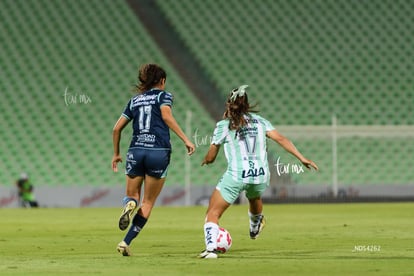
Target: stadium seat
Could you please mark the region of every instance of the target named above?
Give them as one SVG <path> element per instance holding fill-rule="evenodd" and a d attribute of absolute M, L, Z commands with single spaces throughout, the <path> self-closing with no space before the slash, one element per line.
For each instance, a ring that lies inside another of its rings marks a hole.
<path fill-rule="evenodd" d="M 180 78 L 148 35 L 126 3 L 96 0 L 73 4 L 68 1 L 36 1 L 28 2 L 18 1 L 0 1 L 0 12 L 8 37 L 0 57 L 5 77 L 0 80 L 2 95 L 0 107 L 5 115 L 4 120 L 8 131 L 2 143 L 2 156 L 8 156 L 7 167 L 0 176 L 0 184 L 14 185 L 14 181 L 22 171 L 29 171 L 36 185 L 90 185 L 94 186 L 121 184 L 125 181 L 122 173 L 114 175 L 109 167 L 112 154 L 111 130 L 128 100 L 133 94 L 132 89 L 137 80 L 138 65 L 145 62 L 158 62 L 167 70 L 168 78 L 167 89 L 175 93 L 174 114 L 184 129 L 187 109 L 193 112 L 192 133 L 197 127 L 202 135 L 210 134 L 214 126 L 212 119 Z M 182 185 L 185 178 L 183 172 L 185 151 L 180 140 L 172 133 L 172 142 L 174 149 L 167 185 Z M 198 163 L 203 153 L 202 149 L 193 159 L 198 164 L 193 168 L 199 184 L 206 184 L 209 180 L 208 172 L 204 174 Z M 131 130 L 126 128 L 121 146 L 124 155 L 128 147 Z M 82 95 L 90 97 L 92 101 L 87 104 L 79 102 Z M 73 98 L 73 102 L 65 103 L 65 89 Z"/>
<path fill-rule="evenodd" d="M 412 106 L 414 95 L 412 87 L 413 41 L 410 30 L 414 28 L 413 12 L 414 1 L 338 1 L 316 2 L 311 1 L 235 0 L 220 1 L 156 0 L 156 5 L 164 14 L 206 73 L 225 96 L 237 85 L 249 84 L 249 95 L 263 116 L 270 119 L 275 125 L 331 125 L 332 114 L 336 114 L 339 125 L 414 125 Z M 12 185 L 22 170 L 30 170 L 36 183 L 48 185 L 112 185 L 125 182 L 122 174 L 112 175 L 109 164 L 112 153 L 111 129 L 132 93 L 139 63 L 158 62 L 168 71 L 167 89 L 175 94 L 173 113 L 184 128 L 188 109 L 192 112 L 191 136 L 197 130 L 202 137 L 209 138 L 215 123 L 195 97 L 161 51 L 162 45 L 156 45 L 125 1 L 106 1 L 94 0 L 77 2 L 40 0 L 36 1 L 0 0 L 0 14 L 5 37 L 0 57 L 2 68 L 0 107 L 4 115 L 3 120 L 6 131 L 0 143 L 2 156 L 8 156 L 7 169 L 0 176 L 0 184 Z M 338 159 L 339 183 L 346 185 L 356 184 L 411 183 L 413 178 L 412 170 L 403 161 L 411 158 L 414 146 L 411 139 L 397 138 L 393 144 L 388 138 L 369 138 L 347 137 L 338 139 Z M 310 139 L 300 137 L 293 140 L 304 153 L 316 161 L 322 169 L 318 174 L 304 174 L 294 178 L 299 185 L 314 184 L 330 184 L 332 180 L 332 148 L 330 139 Z M 215 184 L 226 165 L 222 155 L 217 163 L 207 169 L 199 167 L 199 163 L 208 147 L 203 143 L 191 160 L 193 184 Z M 179 139 L 172 134 L 173 154 L 167 185 L 184 184 L 185 153 Z M 131 130 L 127 129 L 122 142 L 122 150 L 126 151 Z M 296 163 L 275 144 L 269 150 L 282 154 L 288 160 Z M 65 103 L 65 89 L 77 102 Z M 92 103 L 80 103 L 80 96 L 91 97 Z M 391 170 L 381 169 L 390 164 L 400 164 Z"/>
<path fill-rule="evenodd" d="M 225 95 L 232 87 L 242 82 L 250 85 L 251 98 L 258 101 L 261 113 L 276 124 L 287 125 L 330 125 L 332 113 L 336 113 L 340 125 L 413 125 L 412 107 L 413 91 L 409 90 L 412 80 L 404 63 L 413 61 L 409 49 L 413 47 L 411 38 L 405 31 L 414 28 L 411 11 L 413 3 L 405 1 L 385 1 L 380 3 L 351 1 L 338 1 L 321 3 L 297 1 L 268 1 L 229 0 L 213 6 L 209 1 L 180 0 L 180 5 L 171 1 L 155 1 L 181 35 L 191 50 L 203 64 Z M 407 173 L 386 174 L 386 170 L 371 167 L 372 162 L 383 156 L 395 156 L 387 142 L 377 138 L 375 147 L 369 140 L 342 139 L 338 140 L 340 175 L 340 183 L 397 183 L 394 176 L 398 175 L 402 183 L 410 183 L 400 175 Z M 316 140 L 312 143 L 301 140 L 306 145 L 306 149 L 328 168 L 332 166 L 329 161 L 330 149 L 322 150 Z M 331 174 L 326 170 L 317 176 L 298 178 L 305 183 L 331 183 Z M 364 173 L 354 164 L 361 164 L 365 169 Z M 381 152 L 380 156 L 371 155 L 372 151 Z M 208 20 L 212 14 L 215 20 Z M 188 10 L 197 11 L 189 14 Z M 407 147 L 413 149 L 412 143 Z"/>

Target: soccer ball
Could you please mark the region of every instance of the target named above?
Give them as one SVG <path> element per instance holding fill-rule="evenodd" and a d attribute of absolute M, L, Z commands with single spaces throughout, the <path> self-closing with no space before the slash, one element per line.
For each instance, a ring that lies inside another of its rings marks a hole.
<path fill-rule="evenodd" d="M 219 253 L 223 253 L 227 252 L 230 248 L 232 244 L 232 239 L 230 233 L 225 229 L 221 227 L 219 229 L 219 233 L 217 239 L 217 249 L 216 249 Z"/>

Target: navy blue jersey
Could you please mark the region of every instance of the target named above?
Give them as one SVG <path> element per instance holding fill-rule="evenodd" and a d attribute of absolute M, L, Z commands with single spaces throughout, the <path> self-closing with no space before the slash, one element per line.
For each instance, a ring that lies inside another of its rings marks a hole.
<path fill-rule="evenodd" d="M 154 88 L 141 94 L 139 94 L 130 99 L 122 115 L 129 120 L 133 120 L 133 136 L 130 144 L 130 148 L 163 149 L 171 149 L 169 129 L 162 118 L 160 107 L 164 105 L 172 106 L 173 102 L 173 96 L 168 92 Z"/>

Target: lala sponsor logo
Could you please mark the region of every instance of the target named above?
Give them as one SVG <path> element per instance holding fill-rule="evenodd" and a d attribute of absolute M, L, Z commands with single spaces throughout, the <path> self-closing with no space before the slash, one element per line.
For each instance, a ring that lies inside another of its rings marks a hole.
<path fill-rule="evenodd" d="M 257 168 L 256 169 L 253 161 L 249 161 L 249 169 L 247 170 L 243 170 L 242 173 L 242 178 L 253 177 L 257 177 L 261 175 L 265 175 L 265 171 L 263 167 Z"/>

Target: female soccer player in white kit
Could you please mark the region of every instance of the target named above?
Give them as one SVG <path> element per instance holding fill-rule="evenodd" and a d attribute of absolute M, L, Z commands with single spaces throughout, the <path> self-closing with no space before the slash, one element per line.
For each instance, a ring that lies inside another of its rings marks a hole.
<path fill-rule="evenodd" d="M 206 248 L 200 253 L 199 258 L 217 258 L 217 236 L 219 232 L 219 220 L 224 212 L 239 196 L 242 191 L 246 191 L 246 196 L 249 202 L 250 239 L 256 239 L 266 223 L 262 214 L 263 206 L 261 196 L 268 186 L 270 178 L 267 156 L 266 138 L 270 138 L 296 157 L 304 166 L 318 170 L 317 165 L 312 161 L 305 158 L 296 148 L 292 142 L 275 130 L 269 121 L 251 111 L 246 91 L 247 85 L 243 85 L 231 91 L 226 104 L 227 108 L 224 114 L 224 119 L 217 123 L 209 150 L 204 159 L 202 165 L 213 163 L 222 144 L 228 164 L 227 170 L 220 180 L 211 196 L 204 225 L 205 242 Z"/>

